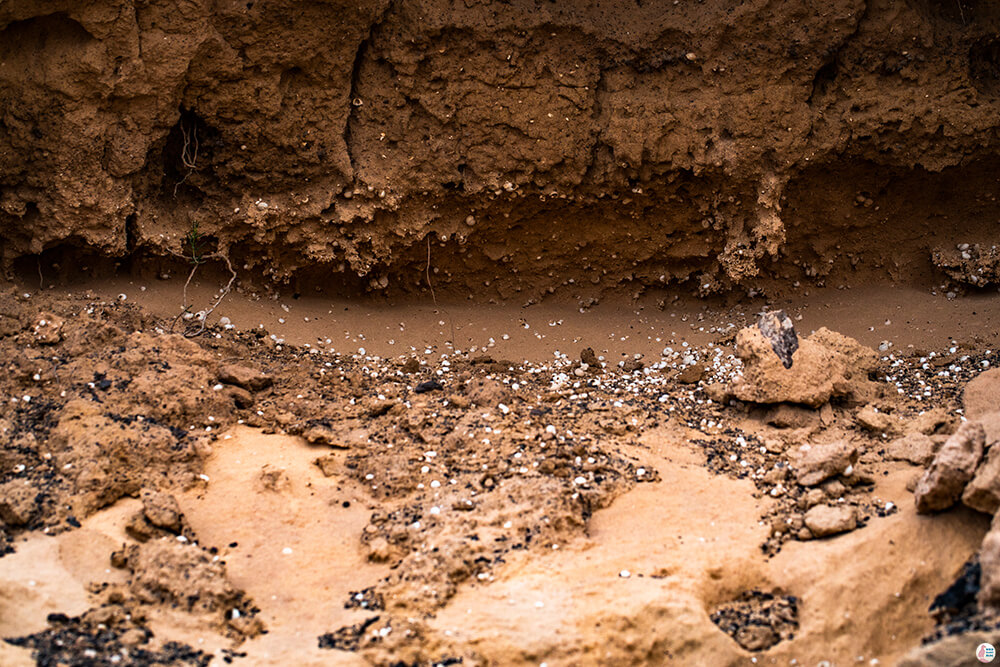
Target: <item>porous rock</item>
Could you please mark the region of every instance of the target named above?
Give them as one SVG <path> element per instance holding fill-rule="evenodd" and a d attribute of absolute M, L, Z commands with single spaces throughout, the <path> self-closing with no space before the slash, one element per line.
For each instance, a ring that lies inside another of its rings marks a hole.
<path fill-rule="evenodd" d="M 855 507 L 847 505 L 834 506 L 823 504 L 812 507 L 804 516 L 805 525 L 815 537 L 822 537 L 850 531 L 857 527 L 857 517 Z"/>
<path fill-rule="evenodd" d="M 785 369 L 769 342 L 756 327 L 749 327 L 738 332 L 736 340 L 736 353 L 743 363 L 743 373 L 732 381 L 731 386 L 734 396 L 743 401 L 765 404 L 795 403 L 818 408 L 834 397 L 841 397 L 856 402 L 866 402 L 875 396 L 875 385 L 867 378 L 877 361 L 876 353 L 855 340 L 824 328 L 801 340 L 791 368 Z"/>
<path fill-rule="evenodd" d="M 797 475 L 797 482 L 803 486 L 815 486 L 832 477 L 841 474 L 858 459 L 858 451 L 856 446 L 846 441 L 839 441 L 831 443 L 815 445 L 800 453 L 794 464 Z"/>
<path fill-rule="evenodd" d="M 983 426 L 974 422 L 966 422 L 941 446 L 931 465 L 918 482 L 914 494 L 918 513 L 927 513 L 948 508 L 960 498 L 966 485 L 972 478 L 983 454 L 985 436 Z"/>
<path fill-rule="evenodd" d="M 139 494 L 143 505 L 143 513 L 147 521 L 155 527 L 162 528 L 175 533 L 180 532 L 181 528 L 181 512 L 177 501 L 171 494 L 162 492 L 149 488 L 145 488 Z"/>
<path fill-rule="evenodd" d="M 0 485 L 0 519 L 10 526 L 20 526 L 28 524 L 34 516 L 37 509 L 36 499 L 38 495 L 37 489 L 32 485 L 22 480 L 15 479 Z"/>
<path fill-rule="evenodd" d="M 32 326 L 32 333 L 35 340 L 38 344 L 47 345 L 53 345 L 59 343 L 63 338 L 64 319 L 51 313 L 45 312 L 36 317 Z"/>

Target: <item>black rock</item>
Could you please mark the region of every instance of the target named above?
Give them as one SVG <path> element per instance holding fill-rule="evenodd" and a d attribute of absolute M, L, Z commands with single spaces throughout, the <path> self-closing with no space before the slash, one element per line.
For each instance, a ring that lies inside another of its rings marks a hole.
<path fill-rule="evenodd" d="M 443 385 L 436 380 L 430 380 L 421 383 L 416 386 L 414 390 L 417 394 L 443 389 Z"/>

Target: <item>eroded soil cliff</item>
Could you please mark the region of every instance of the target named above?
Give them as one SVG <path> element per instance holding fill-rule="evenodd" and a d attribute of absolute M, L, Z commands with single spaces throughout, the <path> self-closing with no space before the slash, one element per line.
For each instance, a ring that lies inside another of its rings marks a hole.
<path fill-rule="evenodd" d="M 300 277 L 355 289 L 411 291 L 425 288 L 429 262 L 440 290 L 532 298 L 566 284 L 574 294 L 622 285 L 635 289 L 687 281 L 700 292 L 771 282 L 941 281 L 933 264 L 953 266 L 961 281 L 979 288 L 993 280 L 989 230 L 998 218 L 996 130 L 1000 99 L 1000 7 L 984 0 L 826 1 L 528 2 L 419 0 L 184 2 L 21 0 L 0 6 L 0 238 L 4 263 L 20 258 L 44 268 L 83 248 L 114 259 L 183 252 L 183 237 L 195 227 L 231 258 L 246 278 Z M 969 242 L 967 257 L 931 257 Z"/>

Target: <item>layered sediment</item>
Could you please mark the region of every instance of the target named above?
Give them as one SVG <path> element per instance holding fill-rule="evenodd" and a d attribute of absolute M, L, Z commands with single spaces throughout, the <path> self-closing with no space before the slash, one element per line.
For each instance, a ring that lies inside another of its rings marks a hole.
<path fill-rule="evenodd" d="M 1000 88 L 1000 8 L 986 1 L 828 2 L 642 2 L 506 3 L 388 0 L 308 3 L 274 0 L 224 3 L 34 0 L 0 6 L 0 237 L 3 263 L 36 256 L 44 263 L 81 250 L 112 258 L 187 253 L 184 239 L 194 228 L 235 263 L 245 277 L 302 278 L 381 292 L 425 289 L 428 264 L 440 290 L 534 296 L 565 286 L 576 292 L 688 282 L 701 293 L 772 281 L 829 283 L 940 281 L 932 253 L 954 250 L 956 243 L 986 243 L 1000 211 L 995 199 Z"/>

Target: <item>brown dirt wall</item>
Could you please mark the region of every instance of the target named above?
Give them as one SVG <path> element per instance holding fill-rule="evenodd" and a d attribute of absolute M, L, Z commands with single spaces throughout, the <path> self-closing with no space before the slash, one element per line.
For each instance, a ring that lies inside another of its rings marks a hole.
<path fill-rule="evenodd" d="M 931 283 L 938 280 L 930 256 L 935 247 L 989 241 L 1000 212 L 995 200 L 1000 86 L 1000 7 L 984 0 L 859 0 L 620 2 L 377 0 L 302 3 L 283 0 L 161 2 L 24 0 L 0 6 L 0 258 L 9 267 L 18 258 L 85 250 L 116 259 L 181 252 L 185 235 L 195 226 L 248 277 L 285 279 L 297 275 L 379 292 L 424 290 L 429 251 L 440 290 L 536 297 L 574 281 L 602 289 L 693 282 L 701 293 L 778 281 Z"/>

